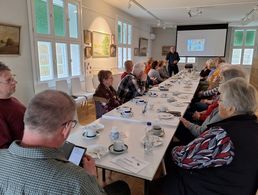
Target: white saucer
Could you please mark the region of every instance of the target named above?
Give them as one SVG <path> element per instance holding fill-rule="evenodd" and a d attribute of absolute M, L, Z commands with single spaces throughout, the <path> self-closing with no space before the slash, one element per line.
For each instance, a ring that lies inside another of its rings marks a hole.
<path fill-rule="evenodd" d="M 173 119 L 174 117 L 175 116 L 169 113 L 163 113 L 158 115 L 160 119 L 169 120 L 169 119 Z"/>
<path fill-rule="evenodd" d="M 124 150 L 120 151 L 115 151 L 113 147 L 113 144 L 112 144 L 108 147 L 108 151 L 109 149 L 110 153 L 115 154 L 121 154 L 125 153 L 128 149 L 128 147 L 125 143 L 124 146 Z"/>
<path fill-rule="evenodd" d="M 151 132 L 154 136 L 163 137 L 165 133 L 164 129 L 162 128 L 159 134 L 156 134 L 156 132 L 154 133 L 155 130 L 152 129 Z"/>
<path fill-rule="evenodd" d="M 96 131 L 96 135 L 91 137 L 85 136 L 85 134 L 84 136 L 85 132 L 83 132 L 82 136 L 87 139 L 94 139 L 100 135 L 99 131 Z"/>
<path fill-rule="evenodd" d="M 133 113 L 131 112 L 127 114 L 126 115 L 121 113 L 120 114 L 122 118 L 129 118 L 133 117 Z"/>
<path fill-rule="evenodd" d="M 132 108 L 127 106 L 120 106 L 116 108 L 117 111 L 121 113 L 122 112 L 126 110 L 132 110 Z"/>
<path fill-rule="evenodd" d="M 154 148 L 155 147 L 159 146 L 163 144 L 163 139 L 158 136 L 154 135 L 152 135 L 154 143 L 153 144 Z M 145 135 L 142 139 L 142 142 L 140 143 L 144 144 Z"/>
<path fill-rule="evenodd" d="M 176 98 L 172 97 L 171 97 L 167 99 L 167 102 L 171 103 L 172 102 L 176 102 L 177 101 Z"/>

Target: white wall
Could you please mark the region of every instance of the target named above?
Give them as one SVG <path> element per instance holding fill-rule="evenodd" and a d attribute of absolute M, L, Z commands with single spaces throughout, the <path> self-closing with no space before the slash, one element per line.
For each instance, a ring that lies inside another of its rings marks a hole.
<path fill-rule="evenodd" d="M 138 48 L 139 44 L 139 38 L 142 37 L 149 38 L 150 34 L 150 27 L 137 19 L 113 7 L 101 0 L 83 0 L 82 7 L 82 11 L 83 29 L 86 30 L 101 32 L 110 34 L 114 34 L 116 37 L 116 45 L 117 43 L 117 17 L 125 19 L 131 23 L 133 27 L 132 53 L 132 59 L 135 63 L 141 61 L 146 61 L 147 57 L 133 57 L 133 49 Z M 117 69 L 117 57 L 99 58 L 92 58 L 85 59 L 86 74 L 97 74 L 98 71 L 102 69 L 109 69 L 115 73 L 121 71 Z M 149 56 L 150 54 L 151 42 L 149 45 Z"/>
<path fill-rule="evenodd" d="M 14 95 L 16 97 L 25 104 L 27 104 L 29 100 L 34 94 L 33 85 L 32 66 L 30 49 L 29 28 L 27 10 L 27 4 L 26 0 L 0 0 L 0 22 L 3 23 L 16 25 L 21 26 L 21 36 L 20 51 L 20 55 L 13 56 L 9 56 L 5 55 L 5 56 L 0 55 L 0 60 L 10 67 L 13 73 L 17 75 L 16 78 L 18 82 L 16 92 Z"/>

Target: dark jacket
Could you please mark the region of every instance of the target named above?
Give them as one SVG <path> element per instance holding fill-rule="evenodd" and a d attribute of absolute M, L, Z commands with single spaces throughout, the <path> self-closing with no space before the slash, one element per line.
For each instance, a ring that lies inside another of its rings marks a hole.
<path fill-rule="evenodd" d="M 216 123 L 209 125 L 209 127 L 219 126 L 226 130 L 232 142 L 233 142 L 235 155 L 232 162 L 229 165 L 215 168 L 195 169 L 186 170 L 182 169 L 179 169 L 178 184 L 178 188 L 176 193 L 183 194 L 189 194 L 212 195 L 218 194 L 233 195 L 255 195 L 258 185 L 258 123 L 255 115 L 237 115 L 239 116 L 234 116 Z"/>

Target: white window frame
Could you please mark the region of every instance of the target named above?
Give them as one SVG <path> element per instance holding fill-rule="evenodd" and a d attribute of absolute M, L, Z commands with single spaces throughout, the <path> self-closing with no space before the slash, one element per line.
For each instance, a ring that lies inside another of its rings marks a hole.
<path fill-rule="evenodd" d="M 50 34 L 44 35 L 45 34 L 40 34 L 36 32 L 35 19 L 34 0 L 27 0 L 30 31 L 30 36 L 34 38 L 31 41 L 31 48 L 33 68 L 34 82 L 35 84 L 47 82 L 52 86 L 54 81 L 62 79 L 66 79 L 74 77 L 81 77 L 84 71 L 83 68 L 83 47 L 82 26 L 82 22 L 81 17 L 82 13 L 81 0 L 64 0 L 65 36 L 61 37 L 55 36 L 54 27 L 54 22 L 53 24 L 54 19 L 53 12 L 53 0 L 49 0 L 49 26 Z M 52 47 L 53 74 L 53 78 L 48 80 L 41 81 L 40 78 L 39 64 L 38 47 L 38 41 L 43 41 L 50 42 Z M 68 77 L 58 78 L 57 70 L 56 55 L 56 43 L 65 43 L 67 48 L 68 75 Z M 69 18 L 68 5 L 69 3 L 78 5 L 78 38 L 70 38 L 69 31 Z M 70 45 L 72 44 L 78 44 L 80 48 L 80 75 L 72 76 L 72 69 Z"/>
<path fill-rule="evenodd" d="M 246 68 L 251 68 L 254 58 L 257 54 L 257 47 L 258 37 L 257 39 L 258 33 L 258 28 L 256 27 L 246 27 L 244 28 L 232 28 L 230 44 L 230 53 L 229 60 L 230 58 L 230 63 L 232 63 L 232 59 L 233 49 L 242 49 L 241 53 L 240 64 L 233 64 L 236 65 L 241 65 L 245 67 Z M 254 30 L 256 31 L 255 36 L 255 41 L 254 46 L 245 46 L 246 31 L 248 30 Z M 242 30 L 244 31 L 243 36 L 243 45 L 241 46 L 234 46 L 234 32 L 238 30 Z M 243 64 L 244 54 L 244 50 L 246 49 L 254 49 L 253 53 L 253 57 L 251 65 Z"/>
<path fill-rule="evenodd" d="M 132 51 L 133 33 L 133 26 L 131 22 L 126 19 L 122 19 L 121 17 L 117 17 L 116 27 L 117 47 L 118 53 L 119 51 L 119 48 L 122 48 L 122 64 L 119 64 L 119 53 L 118 54 L 117 61 L 117 66 L 118 70 L 123 70 L 124 68 L 124 60 L 123 62 L 124 56 L 123 57 L 124 52 L 123 52 L 125 48 L 126 50 L 126 60 L 132 60 Z M 122 24 L 122 32 L 121 30 L 122 36 L 122 43 L 119 43 L 118 34 L 118 22 L 121 22 Z M 123 25 L 126 24 L 127 28 L 126 27 L 127 34 L 126 39 L 126 43 L 124 44 L 123 36 L 124 30 Z M 131 42 L 132 43 L 128 44 L 129 35 L 128 31 L 129 32 L 128 28 L 129 24 L 131 27 Z M 129 47 L 131 49 L 131 53 L 130 54 L 131 58 L 128 58 L 129 50 L 128 52 Z"/>
<path fill-rule="evenodd" d="M 191 63 L 195 64 L 196 62 L 196 57 L 186 57 L 182 56 L 182 57 L 180 55 L 180 59 L 179 64 L 184 64 Z M 190 61 L 189 63 L 188 59 L 190 58 L 194 58 L 195 62 L 194 63 Z M 185 62 L 181 62 L 181 58 L 184 58 L 186 59 Z"/>

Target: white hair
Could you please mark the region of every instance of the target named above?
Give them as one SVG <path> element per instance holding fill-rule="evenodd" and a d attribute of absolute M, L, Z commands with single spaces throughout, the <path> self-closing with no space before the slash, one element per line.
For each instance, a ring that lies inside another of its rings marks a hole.
<path fill-rule="evenodd" d="M 223 76 L 223 81 L 225 82 L 233 78 L 240 77 L 246 79 L 247 79 L 247 76 L 244 70 L 239 66 L 237 66 L 233 65 L 235 66 L 230 65 L 232 66 L 227 66 L 227 68 L 224 68 L 221 73 L 222 78 Z"/>
<path fill-rule="evenodd" d="M 133 66 L 133 70 L 132 73 L 137 76 L 138 76 L 144 71 L 145 67 L 144 63 L 137 63 Z"/>
<path fill-rule="evenodd" d="M 251 113 L 251 114 L 255 113 L 255 112 L 257 108 L 257 93 L 256 89 L 243 78 L 235 78 L 231 79 L 224 83 L 220 85 L 219 90 L 221 94 L 220 97 L 222 101 L 225 106 L 231 106 L 235 108 L 236 109 L 236 113 L 240 114 L 243 113 Z"/>

